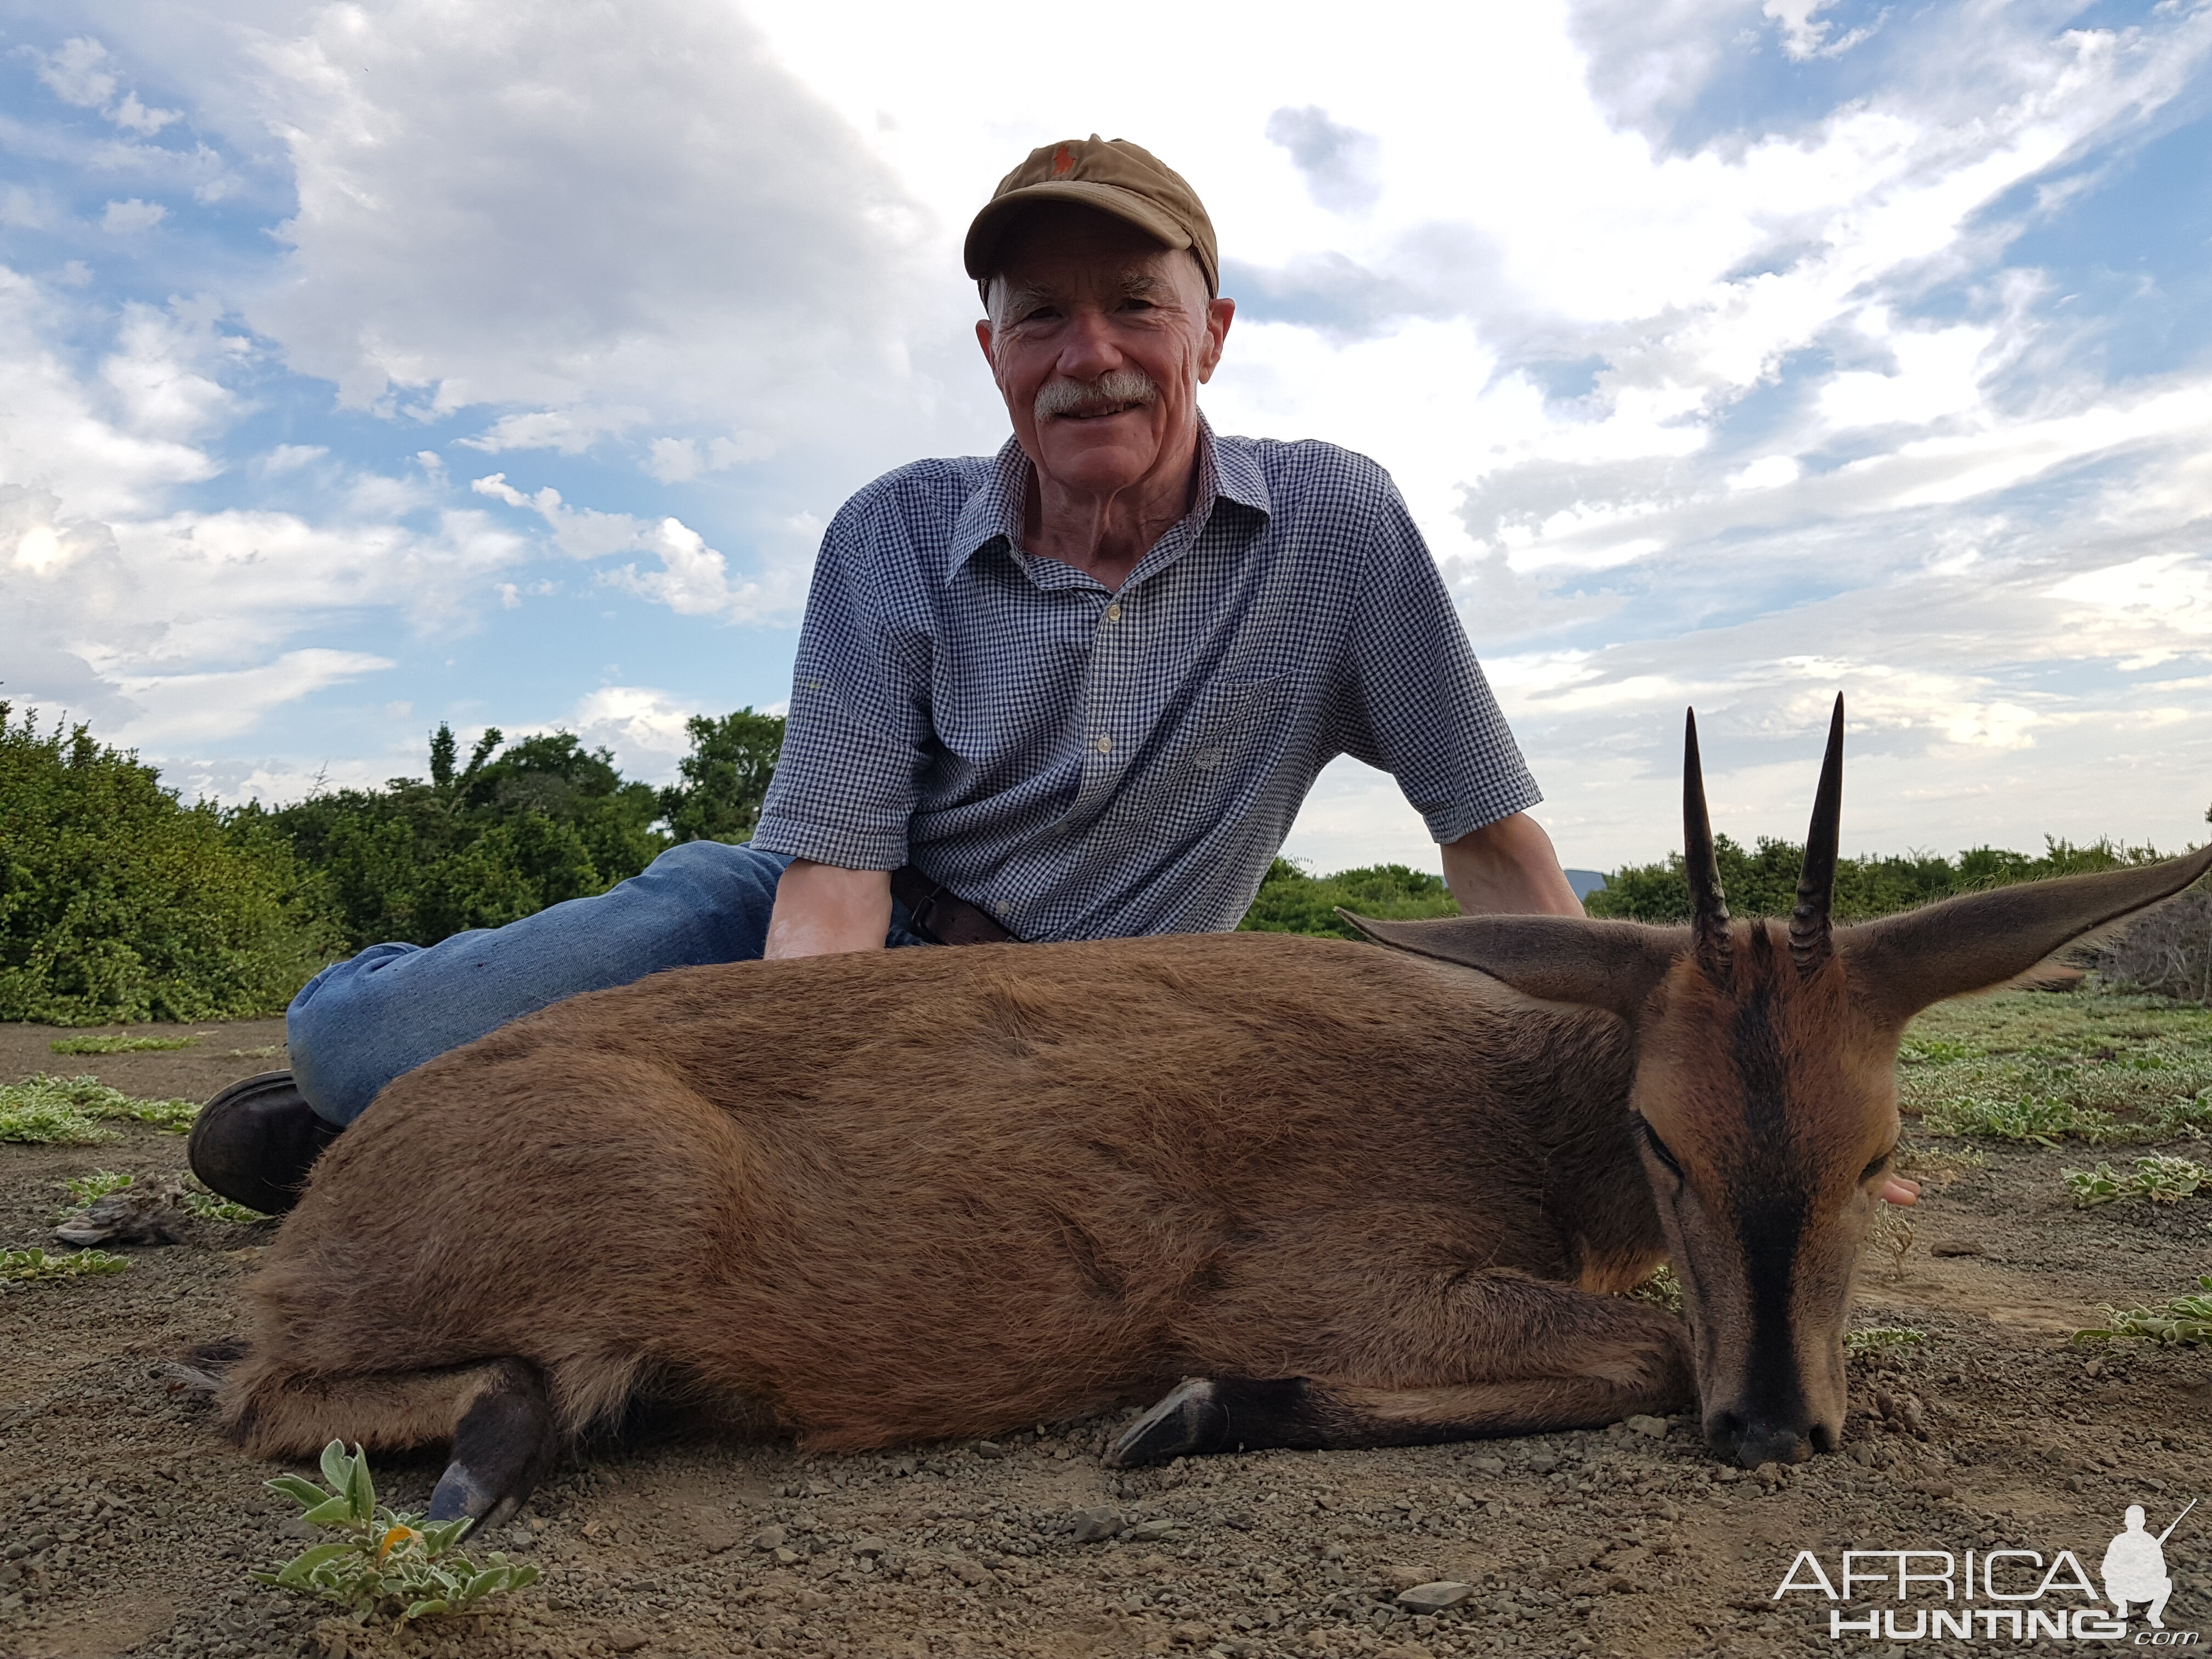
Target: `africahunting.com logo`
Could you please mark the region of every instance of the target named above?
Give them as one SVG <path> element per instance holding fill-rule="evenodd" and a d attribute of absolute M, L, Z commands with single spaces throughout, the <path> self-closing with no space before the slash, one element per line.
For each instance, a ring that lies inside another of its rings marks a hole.
<path fill-rule="evenodd" d="M 1839 1553 L 1832 1576 L 1814 1550 L 1800 1550 L 1769 1599 L 1788 1605 L 1802 1595 L 1826 1599 L 1830 1639 L 1897 1642 L 1942 1638 L 2031 1641 L 2042 1638 L 2123 1642 L 2147 1647 L 2201 1647 L 2202 1632 L 2167 1628 L 2164 1616 L 2175 1587 L 2165 1559 L 2164 1546 L 2197 1501 L 2193 1498 L 2160 1533 L 2149 1533 L 2144 1507 L 2132 1504 L 2102 1557 L 2095 1583 L 2074 1552 L 1999 1548 L 1955 1552 L 1928 1548 L 1850 1549 Z"/>

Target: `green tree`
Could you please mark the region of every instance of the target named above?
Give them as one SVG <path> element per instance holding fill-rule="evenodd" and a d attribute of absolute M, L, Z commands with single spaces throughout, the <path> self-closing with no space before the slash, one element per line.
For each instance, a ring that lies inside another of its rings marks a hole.
<path fill-rule="evenodd" d="M 429 945 L 463 930 L 501 926 L 567 899 L 596 894 L 642 870 L 668 842 L 653 826 L 659 802 L 650 786 L 623 782 L 607 750 L 585 750 L 574 734 L 562 732 L 525 738 L 500 754 L 502 733 L 491 727 L 474 744 L 466 765 L 459 764 L 459 743 L 448 725 L 441 724 L 428 744 L 429 780 L 393 778 L 383 789 L 348 789 L 317 794 L 271 815 L 300 857 L 325 876 L 354 949 L 386 939 Z"/>
<path fill-rule="evenodd" d="M 9 704 L 0 702 L 0 1019 L 68 1024 L 250 1017 L 275 1012 L 343 946 L 324 884 L 297 859 L 269 817 L 253 806 L 227 813 L 207 803 L 185 807 L 133 753 L 99 744 L 82 725 L 41 732 L 32 713 L 15 721 Z"/>
<path fill-rule="evenodd" d="M 1244 918 L 1238 924 L 1240 930 L 1290 933 L 1357 939 L 1363 936 L 1334 913 L 1338 906 L 1377 919 L 1404 919 L 1457 915 L 1457 907 L 1442 878 L 1394 864 L 1379 865 L 1318 877 L 1308 873 L 1294 860 L 1275 858 Z"/>
<path fill-rule="evenodd" d="M 757 713 L 749 707 L 720 718 L 694 716 L 686 722 L 693 747 L 679 766 L 681 781 L 660 792 L 659 808 L 677 842 L 704 839 L 738 843 L 750 839 L 784 739 L 785 718 Z"/>

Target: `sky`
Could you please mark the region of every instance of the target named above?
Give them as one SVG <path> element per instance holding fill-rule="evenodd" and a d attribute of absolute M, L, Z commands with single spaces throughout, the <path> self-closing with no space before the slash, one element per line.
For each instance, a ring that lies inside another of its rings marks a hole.
<path fill-rule="evenodd" d="M 1802 835 L 1831 698 L 1849 702 L 1845 848 L 1884 853 L 2112 836 L 2166 848 L 2203 840 L 2212 789 L 2212 2 L 1881 5 L 1854 0 L 1522 0 L 1346 7 L 1188 3 L 1152 14 L 723 0 L 0 1 L 0 697 L 135 747 L 187 797 L 270 800 L 422 770 L 430 729 L 574 730 L 638 777 L 672 775 L 690 714 L 783 705 L 816 542 L 848 494 L 911 459 L 994 450 L 1008 427 L 972 337 L 978 302 L 957 255 L 968 217 L 1032 146 L 1094 132 L 1144 143 L 1191 180 L 1215 219 L 1237 323 L 1203 405 L 1219 430 L 1346 444 L 1389 468 L 1419 522 L 1547 800 L 1538 811 L 1568 865 L 1605 869 L 1679 848 L 1681 709 L 1697 706 L 1716 827 L 1740 837 Z M 1345 759 L 1324 773 L 1285 850 L 1320 868 L 1437 857 L 1390 779 Z"/>

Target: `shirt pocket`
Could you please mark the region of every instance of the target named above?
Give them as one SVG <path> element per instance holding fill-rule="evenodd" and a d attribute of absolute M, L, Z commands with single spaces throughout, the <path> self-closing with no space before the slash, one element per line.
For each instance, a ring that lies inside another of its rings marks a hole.
<path fill-rule="evenodd" d="M 1297 678 L 1287 672 L 1213 681 L 1199 694 L 1178 747 L 1174 771 L 1180 778 L 1191 782 L 1240 775 L 1265 748 L 1269 737 L 1279 731 L 1297 693 Z"/>

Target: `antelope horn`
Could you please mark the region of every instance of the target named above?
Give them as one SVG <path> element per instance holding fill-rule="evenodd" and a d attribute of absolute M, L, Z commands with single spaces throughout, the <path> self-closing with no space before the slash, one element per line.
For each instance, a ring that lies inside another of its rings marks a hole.
<path fill-rule="evenodd" d="M 1832 953 L 1831 911 L 1838 854 L 1842 758 L 1844 726 L 1844 701 L 1840 692 L 1836 699 L 1794 908 L 1789 927 L 1789 946 L 1801 975 L 1810 975 L 1826 963 Z"/>
<path fill-rule="evenodd" d="M 1717 864 L 1704 787 L 1694 712 L 1692 708 L 1686 716 L 1684 775 L 1685 867 L 1692 897 L 1695 946 L 1700 963 L 1711 970 L 1725 970 L 1730 961 L 1729 918 Z"/>

